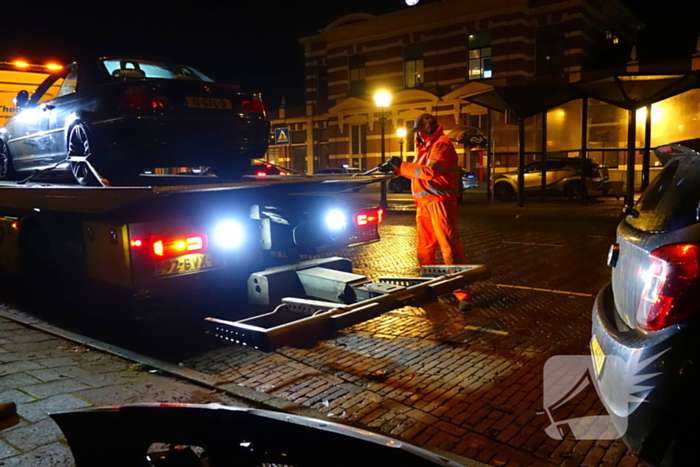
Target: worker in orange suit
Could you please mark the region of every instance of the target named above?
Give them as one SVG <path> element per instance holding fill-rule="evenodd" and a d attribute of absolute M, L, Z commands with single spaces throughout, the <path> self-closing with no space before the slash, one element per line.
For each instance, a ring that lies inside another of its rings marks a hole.
<path fill-rule="evenodd" d="M 450 139 L 445 135 L 442 127 L 433 115 L 426 113 L 417 117 L 413 128 L 417 135 L 417 156 L 414 162 L 404 162 L 393 156 L 385 165 L 400 175 L 411 180 L 411 189 L 417 209 L 416 217 L 417 229 L 417 258 L 421 266 L 436 264 L 436 251 L 440 248 L 445 265 L 466 264 L 466 259 L 461 241 L 459 237 L 458 210 L 459 183 L 461 183 L 461 169 L 458 165 L 457 153 Z M 468 291 L 459 291 L 454 295 L 461 300 L 469 299 Z"/>

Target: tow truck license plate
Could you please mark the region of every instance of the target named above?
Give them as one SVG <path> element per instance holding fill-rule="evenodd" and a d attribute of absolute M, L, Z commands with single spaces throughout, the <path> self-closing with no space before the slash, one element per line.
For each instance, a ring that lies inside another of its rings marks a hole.
<path fill-rule="evenodd" d="M 161 261 L 156 268 L 156 275 L 160 277 L 167 276 L 171 276 L 187 274 L 200 271 L 218 268 L 222 266 L 222 262 L 218 257 L 207 254 L 189 254 Z"/>
<path fill-rule="evenodd" d="M 232 104 L 230 99 L 214 98 L 187 97 L 187 106 L 191 108 L 215 109 L 228 110 L 232 110 Z"/>

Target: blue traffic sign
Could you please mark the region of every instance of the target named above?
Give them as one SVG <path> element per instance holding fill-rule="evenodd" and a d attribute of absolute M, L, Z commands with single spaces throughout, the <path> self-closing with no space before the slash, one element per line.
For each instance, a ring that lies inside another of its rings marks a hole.
<path fill-rule="evenodd" d="M 275 128 L 275 145 L 286 145 L 290 144 L 289 128 L 285 127 L 280 128 Z"/>

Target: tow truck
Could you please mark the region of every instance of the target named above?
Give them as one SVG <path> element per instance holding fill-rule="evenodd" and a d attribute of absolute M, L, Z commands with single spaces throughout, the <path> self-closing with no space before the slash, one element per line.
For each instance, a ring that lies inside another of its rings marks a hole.
<path fill-rule="evenodd" d="M 490 276 L 486 265 L 437 266 L 424 268 L 421 277 L 383 277 L 374 282 L 354 272 L 350 260 L 340 257 L 320 258 L 315 255 L 379 241 L 379 227 L 386 213 L 386 182 L 393 177 L 371 174 L 270 176 L 245 178 L 233 183 L 218 183 L 217 177 L 160 174 L 156 171 L 137 186 L 83 186 L 55 183 L 48 168 L 18 182 L 0 182 L 0 273 L 19 275 L 35 290 L 81 288 L 85 284 L 134 293 L 145 290 L 183 290 L 195 284 L 217 284 L 230 289 L 233 283 L 245 283 L 249 303 L 263 308 L 263 314 L 236 321 L 235 309 L 230 316 L 206 318 L 210 334 L 232 343 L 269 351 L 304 340 L 324 338 L 343 328 L 405 305 L 428 300 Z M 369 183 L 382 183 L 380 205 L 369 208 L 337 202 L 328 192 L 354 191 Z M 40 80 L 48 70 L 36 65 L 22 73 L 8 65 L 0 88 L 15 92 L 15 84 L 30 84 Z"/>

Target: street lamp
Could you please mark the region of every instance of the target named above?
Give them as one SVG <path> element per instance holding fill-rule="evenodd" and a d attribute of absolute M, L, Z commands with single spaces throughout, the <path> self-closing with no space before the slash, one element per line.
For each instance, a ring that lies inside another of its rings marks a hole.
<path fill-rule="evenodd" d="M 392 96 L 389 92 L 385 91 L 379 91 L 374 94 L 374 98 L 376 106 L 380 108 L 381 148 L 381 162 L 384 162 L 386 158 L 385 155 L 385 127 L 387 116 L 387 110 L 391 103 Z"/>
<path fill-rule="evenodd" d="M 396 134 L 399 139 L 400 154 L 400 158 L 403 159 L 403 147 L 407 131 L 405 128 L 398 128 L 396 132 Z"/>

